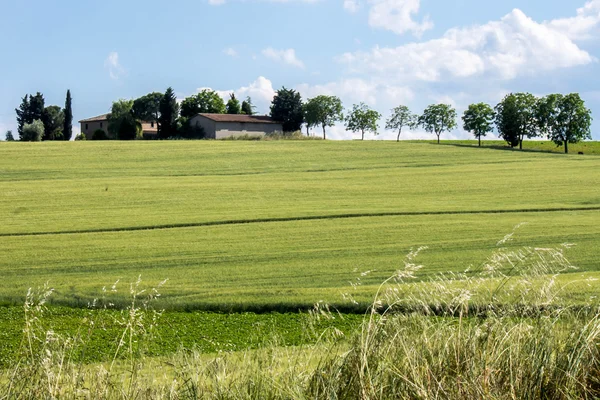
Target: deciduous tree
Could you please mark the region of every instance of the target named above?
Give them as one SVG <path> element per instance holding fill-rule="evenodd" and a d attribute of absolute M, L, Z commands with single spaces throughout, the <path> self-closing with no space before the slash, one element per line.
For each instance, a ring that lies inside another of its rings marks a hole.
<path fill-rule="evenodd" d="M 532 138 L 538 136 L 538 128 L 539 124 L 536 120 L 536 107 L 537 101 L 536 97 L 529 93 L 511 93 L 504 98 L 496 107 L 496 124 L 500 136 L 505 140 L 514 148 L 518 143 L 520 149 L 522 149 L 522 143 L 525 137 Z"/>
<path fill-rule="evenodd" d="M 63 136 L 63 140 L 67 141 L 71 140 L 72 134 L 72 125 L 73 121 L 72 106 L 72 100 L 70 90 L 67 90 L 66 98 L 65 103 L 64 114 L 63 131 L 62 129 Z"/>
<path fill-rule="evenodd" d="M 29 123 L 24 124 L 20 141 L 27 141 L 36 142 L 41 141 L 44 135 L 44 126 L 41 120 L 37 119 Z"/>
<path fill-rule="evenodd" d="M 62 140 L 63 138 L 64 119 L 65 119 L 63 111 L 59 106 L 52 105 L 45 108 L 42 117 L 42 121 L 44 125 L 44 135 L 43 140 Z"/>
<path fill-rule="evenodd" d="M 402 131 L 404 127 L 413 128 L 417 125 L 418 121 L 418 116 L 413 114 L 407 106 L 401 105 L 394 108 L 390 117 L 386 122 L 386 129 L 394 130 L 398 132 L 397 141 L 399 142 Z"/>
<path fill-rule="evenodd" d="M 422 126 L 428 133 L 436 133 L 438 145 L 440 142 L 440 137 L 442 133 L 448 131 L 448 132 L 457 127 L 456 119 L 457 115 L 456 110 L 451 105 L 445 104 L 437 104 L 435 105 L 431 105 L 426 108 L 423 114 L 418 119 L 418 125 Z"/>
<path fill-rule="evenodd" d="M 240 103 L 237 98 L 236 98 L 234 93 L 230 93 L 230 98 L 228 101 L 226 105 L 226 113 L 229 114 L 241 114 L 241 108 Z"/>
<path fill-rule="evenodd" d="M 378 121 L 382 115 L 378 112 L 371 109 L 364 103 L 360 103 L 359 105 L 353 105 L 353 110 L 346 116 L 346 129 L 347 129 L 353 132 L 361 132 L 361 140 L 364 140 L 364 136 L 366 132 L 370 132 L 377 136 Z"/>
<path fill-rule="evenodd" d="M 8 141 L 13 141 L 15 140 L 11 130 L 8 130 L 5 135 L 5 140 Z"/>
<path fill-rule="evenodd" d="M 115 138 L 122 140 L 134 140 L 138 135 L 138 131 L 137 122 L 132 113 L 133 100 L 119 100 L 112 103 L 111 112 L 108 118 L 108 132 Z"/>
<path fill-rule="evenodd" d="M 139 121 L 150 122 L 157 122 L 159 118 L 160 114 L 159 110 L 160 106 L 160 102 L 163 97 L 163 94 L 159 92 L 152 92 L 141 97 L 133 101 L 132 111 L 134 118 Z"/>
<path fill-rule="evenodd" d="M 171 87 L 169 87 L 161 100 L 159 110 L 160 114 L 158 126 L 158 137 L 164 139 L 177 135 L 177 121 L 179 113 L 179 108 L 174 91 Z"/>
<path fill-rule="evenodd" d="M 485 103 L 478 103 L 476 104 L 471 104 L 464 113 L 462 118 L 463 122 L 463 127 L 465 131 L 470 132 L 477 138 L 480 146 L 481 146 L 481 138 L 485 136 L 493 131 L 493 123 L 495 115 L 494 111 L 491 106 Z"/>
<path fill-rule="evenodd" d="M 568 143 L 577 143 L 586 139 L 591 139 L 591 124 L 592 120 L 591 111 L 586 107 L 584 102 L 578 93 L 573 93 L 568 95 L 555 94 L 549 95 L 539 100 L 537 107 L 536 117 L 540 130 L 545 134 L 558 146 L 564 145 L 565 153 L 568 153 Z"/>
<path fill-rule="evenodd" d="M 248 115 L 254 115 L 255 111 L 254 111 L 256 107 L 253 105 L 251 97 L 248 96 L 242 103 L 241 108 L 242 113 Z"/>
<path fill-rule="evenodd" d="M 218 93 L 209 89 L 204 89 L 198 94 L 188 97 L 181 102 L 181 116 L 187 118 L 191 118 L 199 113 L 211 113 L 224 114 L 226 111 L 225 103 Z"/>
<path fill-rule="evenodd" d="M 303 104 L 300 93 L 292 89 L 283 88 L 277 91 L 274 97 L 270 108 L 271 116 L 274 120 L 282 123 L 284 132 L 292 132 L 299 131 L 304 121 L 304 113 Z"/>
<path fill-rule="evenodd" d="M 321 95 L 309 100 L 304 104 L 304 118 L 307 125 L 307 134 L 309 126 L 321 126 L 323 133 L 323 139 L 326 139 L 326 127 L 334 126 L 336 122 L 343 120 L 343 108 L 341 100 L 335 96 Z"/>

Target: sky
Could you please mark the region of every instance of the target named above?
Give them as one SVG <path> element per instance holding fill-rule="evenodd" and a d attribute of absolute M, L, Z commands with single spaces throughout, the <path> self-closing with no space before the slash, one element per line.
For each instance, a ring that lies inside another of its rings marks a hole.
<path fill-rule="evenodd" d="M 356 103 L 364 102 L 384 115 L 377 139 L 394 139 L 396 134 L 383 128 L 392 107 L 407 105 L 416 114 L 432 103 L 451 103 L 461 115 L 470 103 L 485 102 L 495 105 L 509 92 L 530 92 L 537 95 L 579 92 L 593 113 L 600 112 L 600 0 L 505 0 L 499 1 L 465 0 L 171 0 L 117 1 L 43 0 L 16 1 L 0 0 L 0 77 L 0 140 L 10 128 L 16 136 L 15 110 L 25 93 L 43 92 L 47 104 L 64 105 L 66 89 L 72 90 L 74 121 L 108 112 L 113 100 L 133 98 L 172 87 L 180 100 L 204 88 L 212 88 L 225 97 L 233 91 L 239 99 L 250 96 L 261 114 L 267 113 L 274 91 L 284 86 L 298 90 L 305 99 L 322 94 L 339 96 L 348 110 Z M 338 125 L 328 131 L 331 139 L 359 138 Z M 406 139 L 435 138 L 419 130 L 402 134 Z M 448 139 L 471 137 L 460 128 L 441 137 Z M 600 141 L 600 115 L 592 126 L 593 138 Z"/>

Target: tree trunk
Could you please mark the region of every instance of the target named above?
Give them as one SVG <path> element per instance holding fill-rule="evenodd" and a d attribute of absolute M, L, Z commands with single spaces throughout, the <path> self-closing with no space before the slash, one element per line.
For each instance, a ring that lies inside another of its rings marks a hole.
<path fill-rule="evenodd" d="M 306 129 L 307 137 L 309 137 L 310 136 L 309 131 L 309 127 L 307 124 Z"/>
<path fill-rule="evenodd" d="M 398 134 L 397 138 L 397 142 L 401 141 L 400 140 L 401 130 L 400 128 Z"/>
<path fill-rule="evenodd" d="M 323 132 L 323 138 L 325 141 L 326 137 L 325 125 L 322 126 Z"/>
<path fill-rule="evenodd" d="M 522 150 L 523 137 L 522 134 L 519 138 L 519 149 Z"/>
<path fill-rule="evenodd" d="M 362 132 L 362 136 L 361 140 L 365 141 L 364 140 L 364 131 L 364 130 L 360 132 Z"/>
<path fill-rule="evenodd" d="M 440 139 L 441 133 L 439 134 L 436 133 L 437 137 L 437 143 L 440 144 Z"/>
<path fill-rule="evenodd" d="M 479 142 L 479 147 L 481 147 L 481 134 L 478 138 Z"/>
<path fill-rule="evenodd" d="M 568 154 L 568 141 L 566 140 L 564 141 L 565 147 L 565 154 Z"/>

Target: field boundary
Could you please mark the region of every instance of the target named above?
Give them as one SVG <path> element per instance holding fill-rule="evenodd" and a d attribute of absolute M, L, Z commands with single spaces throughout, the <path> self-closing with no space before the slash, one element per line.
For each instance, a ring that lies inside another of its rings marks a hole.
<path fill-rule="evenodd" d="M 38 236 L 84 234 L 126 232 L 154 230 L 179 229 L 198 227 L 204 227 L 230 225 L 242 225 L 258 223 L 270 223 L 304 221 L 338 219 L 346 219 L 372 217 L 419 216 L 454 215 L 504 214 L 527 213 L 550 213 L 559 212 L 588 211 L 600 211 L 600 206 L 595 207 L 571 207 L 549 208 L 511 209 L 481 210 L 415 211 L 382 212 L 364 213 L 356 213 L 287 217 L 279 217 L 230 220 L 166 224 L 131 227 L 105 228 L 58 231 L 47 231 L 12 233 L 0 233 L 0 238 L 7 237 L 19 237 Z"/>

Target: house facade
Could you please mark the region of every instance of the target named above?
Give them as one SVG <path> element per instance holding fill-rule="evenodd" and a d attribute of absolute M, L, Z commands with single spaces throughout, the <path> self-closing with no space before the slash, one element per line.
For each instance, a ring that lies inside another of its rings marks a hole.
<path fill-rule="evenodd" d="M 191 126 L 204 128 L 205 137 L 209 139 L 220 139 L 235 136 L 241 136 L 245 135 L 254 136 L 265 136 L 265 135 L 283 131 L 282 124 L 267 116 L 254 116 L 239 114 L 217 114 L 201 113 L 191 118 L 190 121 Z"/>
<path fill-rule="evenodd" d="M 92 140 L 94 132 L 98 130 L 103 130 L 109 138 L 114 139 L 113 135 L 108 132 L 108 119 L 111 114 L 105 114 L 79 121 L 81 128 L 81 132 L 85 135 L 87 140 Z M 156 138 L 158 133 L 157 124 L 154 122 L 149 122 L 143 121 L 141 122 L 143 137 L 149 139 Z"/>

